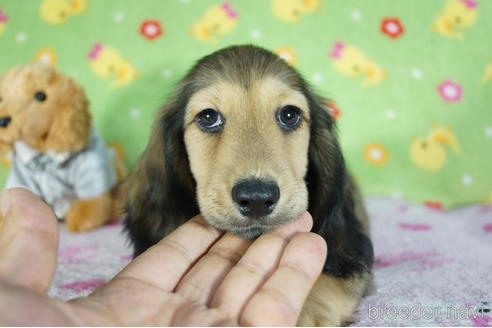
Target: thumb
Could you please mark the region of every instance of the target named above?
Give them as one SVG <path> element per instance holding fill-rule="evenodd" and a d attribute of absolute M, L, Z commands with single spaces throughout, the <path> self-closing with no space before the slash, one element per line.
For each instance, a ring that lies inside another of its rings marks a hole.
<path fill-rule="evenodd" d="M 46 291 L 49 287 L 56 268 L 56 263 L 58 243 L 58 226 L 56 218 L 49 206 L 31 192 L 20 188 L 3 191 L 0 195 L 0 220 L 4 221 L 0 231 L 0 280 L 4 280 L 14 284 L 22 286 L 42 292 Z"/>

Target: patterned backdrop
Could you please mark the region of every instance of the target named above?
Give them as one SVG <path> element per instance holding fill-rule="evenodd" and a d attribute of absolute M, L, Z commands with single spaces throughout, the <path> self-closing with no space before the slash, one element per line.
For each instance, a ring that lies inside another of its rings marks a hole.
<path fill-rule="evenodd" d="M 47 63 L 74 77 L 85 89 L 91 101 L 96 125 L 107 142 L 121 146 L 129 166 L 134 163 L 145 146 L 155 111 L 171 92 L 175 84 L 197 59 L 217 49 L 234 44 L 253 43 L 274 51 L 299 70 L 321 94 L 332 99 L 330 106 L 338 122 L 341 141 L 349 166 L 366 193 L 393 195 L 439 208 L 478 202 L 492 202 L 492 0 L 370 0 L 232 0 L 225 2 L 210 0 L 98 0 L 0 0 L 0 73 L 15 65 L 36 61 Z M 8 170 L 7 159 L 0 171 L 3 180 Z"/>

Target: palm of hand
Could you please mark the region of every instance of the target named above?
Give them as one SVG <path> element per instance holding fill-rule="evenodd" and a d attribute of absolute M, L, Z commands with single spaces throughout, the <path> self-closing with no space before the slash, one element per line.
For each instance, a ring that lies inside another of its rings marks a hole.
<path fill-rule="evenodd" d="M 308 214 L 275 232 L 266 234 L 257 239 L 254 243 L 228 233 L 224 234 L 209 226 L 199 217 L 194 218 L 133 261 L 111 281 L 87 297 L 66 302 L 49 298 L 42 293 L 49 287 L 56 265 L 57 223 L 47 206 L 27 191 L 8 191 L 7 209 L 2 202 L 2 214 L 5 219 L 4 229 L 0 233 L 0 308 L 9 309 L 0 318 L 0 322 L 5 324 L 122 325 L 207 326 L 262 325 L 294 325 L 301 310 L 305 298 L 320 273 L 327 249 L 321 237 L 309 232 L 312 221 Z M 24 314 L 26 301 L 30 303 L 29 318 Z M 19 263 L 18 258 L 27 258 Z"/>

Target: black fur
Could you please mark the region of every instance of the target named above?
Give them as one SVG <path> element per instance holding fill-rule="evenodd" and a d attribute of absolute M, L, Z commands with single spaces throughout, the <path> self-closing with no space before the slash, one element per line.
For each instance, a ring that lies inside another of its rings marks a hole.
<path fill-rule="evenodd" d="M 363 233 L 361 225 L 355 213 L 355 206 L 352 192 L 355 186 L 351 186 L 340 147 L 335 136 L 334 123 L 331 117 L 318 101 L 311 94 L 308 90 L 304 90 L 309 102 L 311 116 L 309 156 L 308 171 L 305 178 L 309 193 L 309 205 L 308 210 L 314 218 L 314 225 L 312 231 L 322 236 L 328 244 L 328 254 L 323 271 L 339 277 L 348 277 L 371 269 L 373 262 L 373 252 L 371 240 Z"/>
<path fill-rule="evenodd" d="M 195 194 L 195 182 L 189 169 L 189 164 L 184 142 L 183 120 L 184 120 L 185 107 L 193 91 L 191 87 L 184 86 L 175 104 L 169 107 L 157 123 L 157 127 L 164 142 L 163 156 L 165 168 L 157 167 L 158 163 L 150 163 L 144 168 L 146 178 L 145 180 L 143 202 L 136 203 L 129 200 L 126 208 L 125 221 L 125 228 L 134 246 L 134 256 L 137 256 L 156 243 L 190 218 L 200 213 Z"/>
<path fill-rule="evenodd" d="M 312 93 L 303 80 L 293 69 L 271 53 L 260 48 L 249 46 L 228 48 L 206 57 L 197 63 L 184 80 L 189 82 L 181 87 L 175 100 L 162 116 L 158 127 L 164 140 L 164 157 L 165 168 L 154 168 L 152 163 L 145 167 L 147 180 L 143 204 L 129 201 L 125 220 L 126 228 L 135 247 L 135 255 L 139 254 L 191 217 L 199 213 L 195 192 L 195 183 L 190 171 L 183 138 L 183 119 L 185 108 L 190 96 L 202 86 L 193 85 L 193 77 L 201 66 L 216 72 L 223 71 L 223 66 L 213 67 L 219 61 L 216 57 L 221 53 L 223 59 L 232 58 L 242 51 L 246 53 L 245 60 L 253 60 L 254 56 L 261 56 L 265 66 L 271 61 L 276 61 L 271 65 L 274 70 L 282 69 L 284 74 L 278 74 L 289 79 L 288 84 L 304 93 L 308 100 L 311 117 L 309 155 L 309 165 L 305 179 L 309 194 L 309 210 L 314 220 L 313 231 L 319 234 L 326 240 L 328 247 L 328 256 L 323 270 L 338 277 L 348 277 L 370 270 L 373 262 L 373 253 L 371 241 L 364 233 L 358 218 L 356 217 L 352 182 L 347 174 L 342 154 L 336 138 L 334 122 L 320 99 Z M 244 70 L 249 69 L 243 63 L 239 69 Z M 247 83 L 243 73 L 240 77 Z M 256 62 L 256 68 L 261 65 Z M 166 176 L 160 177 L 161 172 Z"/>

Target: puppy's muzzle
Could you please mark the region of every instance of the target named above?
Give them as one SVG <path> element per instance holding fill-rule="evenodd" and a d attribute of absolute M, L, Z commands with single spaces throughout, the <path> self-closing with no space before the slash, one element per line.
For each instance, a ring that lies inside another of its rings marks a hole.
<path fill-rule="evenodd" d="M 8 126 L 10 123 L 12 119 L 10 119 L 12 118 L 8 116 L 6 117 L 1 117 L 0 120 L 0 127 L 4 127 L 4 128 Z"/>
<path fill-rule="evenodd" d="M 252 218 L 259 218 L 268 215 L 273 211 L 280 196 L 280 191 L 278 186 L 275 182 L 256 179 L 250 179 L 246 180 L 243 180 L 234 185 L 232 189 L 232 197 L 240 213 L 245 216 Z"/>

